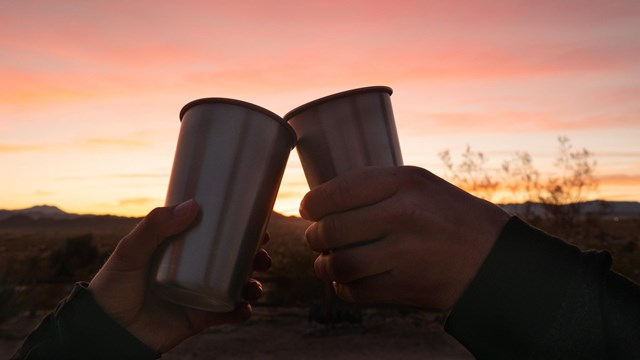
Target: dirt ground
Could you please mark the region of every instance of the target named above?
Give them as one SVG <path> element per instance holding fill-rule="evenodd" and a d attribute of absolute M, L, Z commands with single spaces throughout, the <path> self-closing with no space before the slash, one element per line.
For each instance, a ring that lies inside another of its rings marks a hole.
<path fill-rule="evenodd" d="M 366 359 L 474 359 L 471 355 L 451 337 L 443 332 L 435 314 L 418 312 L 405 314 L 384 310 L 370 309 L 365 310 L 362 324 L 330 328 L 307 323 L 307 308 L 285 308 L 255 307 L 253 318 L 247 323 L 239 325 L 227 325 L 213 328 L 186 341 L 161 357 L 166 360 L 217 359 Z M 21 337 L 29 333 L 25 329 L 35 322 L 22 319 L 21 323 L 5 324 L 2 329 L 0 344 L 0 359 L 8 359 L 21 342 Z"/>

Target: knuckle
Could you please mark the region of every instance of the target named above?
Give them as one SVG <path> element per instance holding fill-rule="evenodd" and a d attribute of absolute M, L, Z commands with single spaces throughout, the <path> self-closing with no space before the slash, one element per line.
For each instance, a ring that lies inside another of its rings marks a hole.
<path fill-rule="evenodd" d="M 330 280 L 333 280 L 339 282 L 348 282 L 352 280 L 354 273 L 354 269 L 352 263 L 348 257 L 344 255 L 340 252 L 333 252 L 329 257 L 328 255 L 325 265 L 325 269 L 326 273 L 330 276 Z"/>
<path fill-rule="evenodd" d="M 430 172 L 425 169 L 419 167 L 411 166 L 404 166 L 399 169 L 400 173 L 400 180 L 403 186 L 420 186 L 424 184 L 425 180 L 432 176 Z"/>
<path fill-rule="evenodd" d="M 400 225 L 410 223 L 416 220 L 421 220 L 424 216 L 425 206 L 424 202 L 429 199 L 425 197 L 429 179 L 434 176 L 430 172 L 419 167 L 405 166 L 400 169 L 400 176 L 398 188 L 402 190 L 394 198 L 392 204 L 388 210 L 387 221 Z"/>
<path fill-rule="evenodd" d="M 148 213 L 147 217 L 144 217 L 141 223 L 144 227 L 151 228 L 159 228 L 162 224 L 162 218 L 165 212 L 165 208 L 160 207 L 156 207 Z"/>
<path fill-rule="evenodd" d="M 323 244 L 324 242 L 321 236 L 318 223 L 313 223 L 315 224 L 310 225 L 305 232 L 305 237 L 310 248 L 314 251 L 319 252 L 323 252 L 327 248 Z"/>
<path fill-rule="evenodd" d="M 350 185 L 347 179 L 343 177 L 338 177 L 340 178 L 336 178 L 336 183 L 334 191 L 330 192 L 329 196 L 331 200 L 335 203 L 342 204 L 346 203 L 350 192 Z"/>
<path fill-rule="evenodd" d="M 339 226 L 338 221 L 335 216 L 327 216 L 318 222 L 317 233 L 318 241 L 319 245 L 323 247 L 323 250 L 331 249 L 333 244 L 341 241 L 342 235 L 341 227 Z"/>
<path fill-rule="evenodd" d="M 165 212 L 166 208 L 162 207 L 157 207 L 153 209 L 152 209 L 145 218 L 152 220 L 155 220 L 159 218 Z"/>
<path fill-rule="evenodd" d="M 141 220 L 132 233 L 133 234 L 146 237 L 161 238 L 163 237 L 163 231 L 165 226 L 167 222 L 166 215 L 166 208 L 158 207 L 151 211 Z"/>
<path fill-rule="evenodd" d="M 346 276 L 346 272 L 344 271 L 344 267 L 340 260 L 335 256 L 335 252 L 330 254 L 323 254 L 317 257 L 314 263 L 314 269 L 317 277 L 321 279 L 326 281 L 330 281 L 345 282 L 348 277 Z"/>
<path fill-rule="evenodd" d="M 310 219 L 310 220 L 314 219 L 315 206 L 314 202 L 314 197 L 318 190 L 312 190 L 306 194 L 301 201 L 300 206 L 300 214 L 303 218 Z"/>
<path fill-rule="evenodd" d="M 398 224 L 402 224 L 413 223 L 415 220 L 419 220 L 423 218 L 422 214 L 422 210 L 420 206 L 414 201 L 407 201 L 395 211 L 393 217 L 393 221 Z"/>

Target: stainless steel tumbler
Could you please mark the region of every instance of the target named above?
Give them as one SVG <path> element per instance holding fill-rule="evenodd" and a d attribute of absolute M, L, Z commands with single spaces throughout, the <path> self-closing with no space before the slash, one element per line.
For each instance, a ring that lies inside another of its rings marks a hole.
<path fill-rule="evenodd" d="M 297 149 L 309 187 L 312 189 L 321 184 L 348 170 L 368 166 L 401 166 L 403 162 L 390 99 L 393 89 L 383 86 L 375 86 L 350 90 L 321 98 L 298 107 L 286 114 L 284 118 L 294 129 L 298 136 Z"/>
<path fill-rule="evenodd" d="M 292 128 L 277 115 L 256 105 L 232 99 L 208 98 L 189 102 L 180 112 L 181 126 L 166 201 L 167 207 L 194 198 L 200 206 L 200 215 L 188 230 L 167 240 L 156 254 L 154 279 L 156 292 L 165 299 L 189 307 L 210 311 L 232 311 L 240 297 L 241 289 L 251 274 L 253 258 L 258 249 L 271 213 L 290 152 L 297 138 Z"/>

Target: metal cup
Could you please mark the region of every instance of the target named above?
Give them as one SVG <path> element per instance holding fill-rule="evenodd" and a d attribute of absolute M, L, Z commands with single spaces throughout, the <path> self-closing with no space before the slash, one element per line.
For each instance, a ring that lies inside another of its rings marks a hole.
<path fill-rule="evenodd" d="M 253 258 L 258 250 L 271 214 L 289 154 L 297 138 L 292 128 L 277 115 L 259 106 L 236 100 L 220 98 L 206 98 L 187 103 L 180 113 L 181 127 L 166 199 L 167 207 L 194 198 L 200 206 L 200 215 L 188 230 L 167 240 L 157 252 L 154 276 L 155 290 L 163 298 L 182 305 L 203 310 L 223 312 L 233 310 L 240 297 L 241 290 L 251 274 Z"/>
<path fill-rule="evenodd" d="M 298 107 L 286 114 L 284 118 L 294 129 L 298 137 L 297 149 L 308 184 L 311 189 L 349 170 L 367 166 L 401 166 L 403 162 L 390 99 L 393 89 L 383 86 L 375 86 L 356 89 L 339 93 L 318 99 Z"/>

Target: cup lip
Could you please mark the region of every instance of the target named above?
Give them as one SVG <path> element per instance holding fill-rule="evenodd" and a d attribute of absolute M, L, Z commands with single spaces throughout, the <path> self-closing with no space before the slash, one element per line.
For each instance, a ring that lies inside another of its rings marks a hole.
<path fill-rule="evenodd" d="M 293 109 L 285 114 L 283 118 L 286 123 L 292 118 L 304 111 L 308 109 L 330 101 L 344 97 L 352 96 L 358 94 L 372 92 L 387 92 L 390 96 L 393 92 L 392 88 L 385 86 L 370 86 L 366 87 L 362 87 L 340 92 L 323 97 L 306 103 Z"/>
<path fill-rule="evenodd" d="M 179 118 L 181 122 L 187 111 L 193 107 L 204 104 L 230 104 L 251 109 L 252 110 L 259 112 L 275 120 L 287 130 L 292 135 L 292 142 L 291 149 L 295 148 L 297 141 L 297 135 L 294 130 L 282 117 L 271 111 L 258 105 L 237 99 L 218 97 L 205 97 L 207 98 L 202 98 L 191 101 L 182 107 L 179 114 Z"/>

